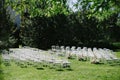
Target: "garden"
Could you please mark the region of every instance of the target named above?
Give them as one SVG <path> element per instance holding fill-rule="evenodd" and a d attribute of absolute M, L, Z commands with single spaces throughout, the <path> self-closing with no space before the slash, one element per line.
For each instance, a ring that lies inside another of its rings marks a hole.
<path fill-rule="evenodd" d="M 94 0 L 0 0 L 0 80 L 120 80 L 120 22 L 120 0 L 98 0 L 100 1 Z"/>

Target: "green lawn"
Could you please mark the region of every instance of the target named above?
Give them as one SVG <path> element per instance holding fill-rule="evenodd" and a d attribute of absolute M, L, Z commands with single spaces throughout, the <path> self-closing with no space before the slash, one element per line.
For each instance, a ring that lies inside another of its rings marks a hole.
<path fill-rule="evenodd" d="M 0 67 L 0 80 L 29 80 L 120 80 L 120 64 L 118 65 L 102 64 L 91 64 L 90 62 L 86 62 L 78 61 L 74 59 L 75 60 L 70 60 L 71 64 L 71 69 L 67 68 L 68 69 L 63 69 L 60 71 L 59 71 L 56 69 L 51 69 L 48 67 L 42 67 L 44 68 L 43 70 L 39 70 L 34 67 L 29 66 L 26 68 L 22 68 L 19 66 L 18 66 L 13 62 L 11 62 L 11 66 L 6 66 L 2 63 Z M 117 52 L 116 56 L 120 57 L 120 52 Z"/>

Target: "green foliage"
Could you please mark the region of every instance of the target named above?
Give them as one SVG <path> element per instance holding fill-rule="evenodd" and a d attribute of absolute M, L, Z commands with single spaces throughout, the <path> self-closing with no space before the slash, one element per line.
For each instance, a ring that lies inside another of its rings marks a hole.
<path fill-rule="evenodd" d="M 19 1 L 15 0 L 6 0 L 6 1 L 5 5 L 7 9 L 8 6 L 11 6 L 13 10 L 17 12 L 17 14 L 20 14 L 21 16 L 21 28 L 19 32 L 19 33 L 17 33 L 18 31 L 19 30 L 15 31 L 14 37 L 10 37 L 10 42 L 14 40 L 15 47 L 16 46 L 21 44 L 24 45 L 28 45 L 33 47 L 37 47 L 39 46 L 38 43 L 40 43 L 39 37 L 41 40 L 41 37 L 43 42 L 44 40 L 49 39 L 43 36 L 46 36 L 47 32 L 45 31 L 47 26 L 49 25 L 50 21 L 47 20 L 49 20 L 49 17 L 55 16 L 61 14 L 67 15 L 68 13 L 67 5 L 66 4 L 66 0 L 23 0 Z M 39 20 L 41 21 L 36 21 L 39 19 L 37 18 L 41 18 Z M 50 19 L 51 20 L 55 21 L 54 19 Z M 44 44 L 47 45 L 47 44 L 48 43 Z M 38 24 L 41 23 L 40 25 Z M 43 32 L 42 30 L 43 27 Z M 45 21 L 46 19 L 47 21 Z M 16 35 L 18 34 L 18 36 Z"/>
<path fill-rule="evenodd" d="M 25 22 L 26 26 L 23 27 L 21 37 L 24 44 L 22 45 L 27 45 L 32 47 L 36 47 L 44 49 L 50 48 L 52 44 L 53 45 L 66 45 L 73 46 L 71 45 L 81 46 L 96 47 L 100 47 L 104 48 L 104 47 L 108 48 L 112 48 L 112 45 L 109 44 L 111 39 L 111 31 L 109 31 L 113 29 L 108 30 L 110 29 L 103 26 L 108 26 L 109 24 L 105 22 L 109 22 L 109 20 L 103 21 L 104 22 L 100 22 L 95 18 L 93 17 L 89 18 L 86 16 L 87 14 L 81 12 L 78 13 L 72 14 L 68 16 L 67 16 L 64 14 L 58 14 L 54 16 L 50 17 L 44 17 L 46 16 L 40 17 L 35 17 L 30 19 L 32 20 L 26 19 Z M 114 18 L 113 21 L 112 23 L 114 23 Z"/>
<path fill-rule="evenodd" d="M 6 45 L 10 47 L 17 47 L 20 45 L 25 45 L 33 47 L 36 47 L 44 49 L 50 48 L 51 45 L 68 45 L 72 46 L 73 45 L 78 46 L 99 47 L 104 47 L 111 48 L 111 43 L 116 41 L 119 42 L 120 32 L 119 33 L 120 27 L 119 29 L 120 20 L 119 11 L 120 13 L 119 4 L 118 6 L 119 1 L 117 0 L 117 2 L 113 0 L 98 0 L 100 1 L 92 0 L 78 0 L 78 1 L 75 5 L 78 9 L 78 11 L 74 12 L 75 13 L 70 12 L 67 5 L 66 6 L 67 0 L 5 0 L 4 8 L 0 8 L 0 14 L 2 13 L 0 16 L 2 20 L 0 20 L 2 24 L 2 26 L 0 30 L 0 38 L 2 42 L 0 42 L 0 48 L 1 46 L 2 45 Z M 9 16 L 6 17 L 6 11 L 5 9 L 9 6 L 11 6 L 14 11 L 16 11 L 16 13 L 21 15 L 21 20 L 20 29 L 18 30 L 9 19 Z"/>
<path fill-rule="evenodd" d="M 66 7 L 65 9 L 66 5 L 66 0 L 23 0 L 19 1 L 15 0 L 6 0 L 6 7 L 9 6 L 11 6 L 13 9 L 14 10 L 18 12 L 18 14 L 21 14 L 21 16 L 25 15 L 27 12 L 31 18 L 38 16 L 44 16 L 42 15 L 46 16 L 50 16 L 55 15 L 59 13 L 63 13 L 68 14 Z"/>
<path fill-rule="evenodd" d="M 92 16 L 96 17 L 99 21 L 102 21 L 109 18 L 111 15 L 116 14 L 120 14 L 120 5 L 117 4 L 120 4 L 120 1 L 118 0 L 78 0 L 78 3 L 76 3 L 77 5 L 80 4 L 79 6 L 83 7 L 82 8 L 82 11 L 87 10 L 89 11 L 88 17 L 94 17 Z"/>
<path fill-rule="evenodd" d="M 0 7 L 0 49 L 4 49 L 9 47 L 10 46 L 9 41 L 9 36 L 11 35 L 12 31 L 11 29 L 13 28 L 13 23 L 10 21 L 9 16 L 10 15 L 7 15 L 6 9 L 4 4 L 4 0 L 1 0 L 0 3 L 1 4 L 3 5 Z"/>
<path fill-rule="evenodd" d="M 120 51 L 120 42 L 115 42 L 112 44 L 116 47 L 117 47 L 118 50 L 116 51 Z"/>

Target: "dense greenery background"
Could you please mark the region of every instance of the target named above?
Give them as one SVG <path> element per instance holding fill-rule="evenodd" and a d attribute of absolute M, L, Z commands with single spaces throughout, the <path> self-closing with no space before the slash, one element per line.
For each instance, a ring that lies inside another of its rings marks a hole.
<path fill-rule="evenodd" d="M 120 48 L 119 44 L 120 40 L 120 1 L 118 0 L 78 0 L 74 5 L 75 8 L 76 6 L 77 11 L 71 10 L 68 5 L 66 0 L 19 0 L 21 1 L 13 0 L 1 0 L 0 3 L 0 14 L 0 47 L 1 49 L 11 47 L 18 47 L 19 45 L 35 47 L 39 48 L 46 49 L 50 48 L 51 45 L 63 45 L 68 46 L 66 45 L 72 46 L 72 45 L 76 46 L 99 47 L 106 47 L 111 49 Z M 21 14 L 21 22 L 19 30 L 11 19 L 10 21 L 10 16 L 6 10 L 8 6 L 11 6 L 13 10 L 15 10 L 17 14 Z"/>

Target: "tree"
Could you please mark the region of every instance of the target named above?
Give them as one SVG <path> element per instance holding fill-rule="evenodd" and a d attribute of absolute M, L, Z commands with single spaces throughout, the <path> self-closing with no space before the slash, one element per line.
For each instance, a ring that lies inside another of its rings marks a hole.
<path fill-rule="evenodd" d="M 54 15 L 58 13 L 63 13 L 67 14 L 67 9 L 65 8 L 66 6 L 66 0 L 6 0 L 6 6 L 11 6 L 13 10 L 14 10 L 19 14 L 21 14 L 21 16 L 25 16 L 23 15 L 29 14 L 29 16 L 33 18 L 33 17 L 45 15 L 43 16 L 50 16 Z"/>
<path fill-rule="evenodd" d="M 0 3 L 1 4 L 0 7 L 0 49 L 4 49 L 10 47 L 10 44 L 13 44 L 8 41 L 11 39 L 9 39 L 11 32 L 11 30 L 13 26 L 12 22 L 9 20 L 9 14 L 8 16 L 6 11 L 5 4 L 5 0 L 1 0 Z"/>
<path fill-rule="evenodd" d="M 110 17 L 112 16 L 110 15 L 117 14 L 117 15 L 120 14 L 120 4 L 119 6 L 120 2 L 119 0 L 78 0 L 78 3 L 77 1 L 76 6 L 78 7 L 78 11 L 79 9 L 82 10 L 88 10 L 89 12 L 88 17 L 93 17 L 93 16 L 97 18 L 98 20 L 102 21 L 109 18 Z"/>
<path fill-rule="evenodd" d="M 78 12 L 81 12 L 87 14 L 86 16 L 88 19 L 95 18 L 98 20 L 98 24 L 97 22 L 96 26 L 101 29 L 101 33 L 98 33 L 103 36 L 103 40 L 102 41 L 106 42 L 110 42 L 111 44 L 111 41 L 118 41 L 118 37 L 120 37 L 120 36 L 118 36 L 120 28 L 119 29 L 120 25 L 120 4 L 119 6 L 120 2 L 119 0 L 78 0 L 78 1 L 75 5 L 78 10 Z M 91 22 L 92 24 L 92 21 Z"/>

